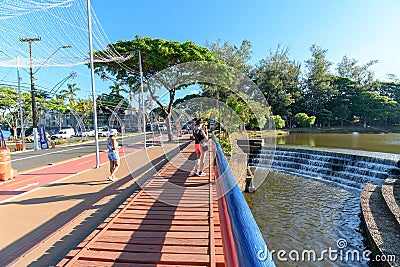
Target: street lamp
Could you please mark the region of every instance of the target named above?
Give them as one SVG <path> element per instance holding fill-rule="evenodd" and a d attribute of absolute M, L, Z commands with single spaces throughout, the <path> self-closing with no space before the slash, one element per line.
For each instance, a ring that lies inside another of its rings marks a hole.
<path fill-rule="evenodd" d="M 68 49 L 73 47 L 70 45 L 63 45 L 65 46 L 61 46 L 56 49 L 41 65 L 43 65 L 36 69 L 36 71 L 32 74 L 36 74 L 38 70 L 39 71 L 44 65 L 44 64 L 48 62 L 53 55 L 57 53 L 60 49 Z"/>
<path fill-rule="evenodd" d="M 32 47 L 32 43 L 36 41 L 41 41 L 41 37 L 36 37 L 38 38 L 20 38 L 21 43 L 22 42 L 27 42 L 29 43 L 30 55 L 30 71 L 31 89 L 32 111 L 33 128 L 34 144 L 34 150 L 38 150 L 39 149 L 37 139 L 37 110 L 35 97 L 34 78 L 34 74 L 42 67 L 38 68 L 34 73 L 33 70 Z M 54 51 L 44 62 L 45 64 L 59 49 L 64 48 L 71 48 L 71 46 L 61 46 Z"/>

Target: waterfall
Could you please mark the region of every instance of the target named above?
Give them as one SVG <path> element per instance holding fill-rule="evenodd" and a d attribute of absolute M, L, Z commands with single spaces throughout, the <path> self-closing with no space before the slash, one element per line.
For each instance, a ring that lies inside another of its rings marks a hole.
<path fill-rule="evenodd" d="M 290 174 L 337 184 L 343 186 L 361 190 L 367 182 L 381 186 L 385 179 L 392 176 L 392 170 L 396 167 L 397 161 L 396 157 L 388 158 L 366 156 L 373 153 L 359 153 L 349 154 L 352 152 L 342 153 L 332 151 L 320 151 L 307 149 L 287 148 L 278 147 L 274 148 L 262 147 L 258 154 L 253 156 L 248 165 L 255 167 L 268 168 L 274 170 Z"/>

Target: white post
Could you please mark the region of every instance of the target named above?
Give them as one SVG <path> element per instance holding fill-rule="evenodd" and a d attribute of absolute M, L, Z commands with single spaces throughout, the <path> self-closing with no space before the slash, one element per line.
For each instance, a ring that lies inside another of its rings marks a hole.
<path fill-rule="evenodd" d="M 23 120 L 23 113 L 22 102 L 20 84 L 21 80 L 19 68 L 19 58 L 17 58 L 17 70 L 18 88 L 18 96 L 19 108 L 20 116 L 21 132 L 21 136 L 22 148 L 24 151 L 25 143 L 25 134 Z"/>
<path fill-rule="evenodd" d="M 92 34 L 91 13 L 91 9 L 90 0 L 87 0 L 87 5 L 88 25 L 89 47 L 90 60 L 91 78 L 92 93 L 93 111 L 93 123 L 95 134 L 96 156 L 96 164 L 95 168 L 100 168 L 99 150 L 98 135 L 97 122 L 96 101 L 95 85 L 94 76 L 93 56 L 92 39 Z"/>
<path fill-rule="evenodd" d="M 146 143 L 146 117 L 144 101 L 144 97 L 143 80 L 143 75 L 142 66 L 141 53 L 139 49 L 138 53 L 139 63 L 140 75 L 141 89 L 142 101 L 141 102 L 142 106 L 143 120 L 143 124 L 144 142 L 144 149 L 146 149 L 147 148 Z"/>

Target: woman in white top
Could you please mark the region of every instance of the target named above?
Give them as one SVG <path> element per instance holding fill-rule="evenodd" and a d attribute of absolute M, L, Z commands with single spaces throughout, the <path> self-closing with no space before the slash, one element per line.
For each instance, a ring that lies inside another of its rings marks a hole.
<path fill-rule="evenodd" d="M 113 130 L 110 130 L 109 137 L 107 141 L 108 155 L 108 157 L 110 165 L 110 176 L 107 178 L 111 181 L 114 181 L 115 177 L 114 178 L 114 174 L 117 170 L 119 166 L 118 141 L 115 138 L 117 132 L 115 129 L 111 129 Z"/>

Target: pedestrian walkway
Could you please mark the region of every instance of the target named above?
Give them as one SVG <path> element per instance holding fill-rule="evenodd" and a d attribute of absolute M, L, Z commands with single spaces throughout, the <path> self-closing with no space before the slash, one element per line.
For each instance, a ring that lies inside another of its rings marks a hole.
<path fill-rule="evenodd" d="M 218 207 L 212 164 L 212 154 L 208 152 L 206 158 L 207 176 L 203 177 L 195 176 L 192 172 L 195 162 L 194 146 L 191 144 L 170 161 L 136 192 L 132 195 L 74 249 L 70 251 L 67 255 L 57 266 L 152 266 L 225 266 L 224 261 L 220 223 L 218 213 Z"/>
<path fill-rule="evenodd" d="M 77 172 L 76 165 L 87 161 L 91 156 L 78 158 L 73 164 L 69 161 L 42 168 L 39 170 L 44 178 L 62 173 L 65 177 L 34 190 L 25 189 L 27 192 L 7 199 L 0 204 L 0 212 L 2 216 L 0 223 L 0 266 L 49 266 L 54 265 L 72 248 L 76 246 L 81 237 L 85 236 L 98 226 L 99 221 L 103 220 L 105 215 L 110 214 L 138 188 L 137 182 L 144 181 L 155 174 L 157 170 L 178 152 L 177 148 L 183 147 L 185 140 L 181 142 L 166 144 L 149 148 L 144 151 L 142 142 L 126 146 L 120 151 L 121 159 L 121 166 L 116 174 L 119 180 L 113 183 L 107 180 L 109 173 L 107 161 L 102 162 L 100 168 L 93 169 L 95 160 L 81 165 L 90 164 L 84 172 Z M 21 181 L 21 177 L 3 184 L 2 186 Z M 42 178 L 34 178 L 38 181 Z"/>

